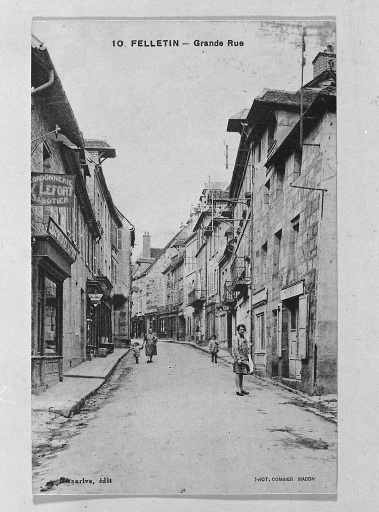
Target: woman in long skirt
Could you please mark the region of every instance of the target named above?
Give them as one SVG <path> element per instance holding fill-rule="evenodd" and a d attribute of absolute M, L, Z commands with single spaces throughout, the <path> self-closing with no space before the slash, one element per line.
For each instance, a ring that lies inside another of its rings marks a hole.
<path fill-rule="evenodd" d="M 158 339 L 157 338 L 153 333 L 153 332 L 152 328 L 149 328 L 148 332 L 145 336 L 144 339 L 145 353 L 148 358 L 147 363 L 153 363 L 152 359 L 154 355 L 157 355 L 157 343 Z"/>
<path fill-rule="evenodd" d="M 237 327 L 237 335 L 233 338 L 232 343 L 232 354 L 234 358 L 233 369 L 234 374 L 235 372 L 235 381 L 237 390 L 236 394 L 240 396 L 248 395 L 250 393 L 243 388 L 243 375 L 247 375 L 250 373 L 249 362 L 250 343 L 245 336 L 246 332 L 246 328 L 244 324 L 239 324 Z"/>

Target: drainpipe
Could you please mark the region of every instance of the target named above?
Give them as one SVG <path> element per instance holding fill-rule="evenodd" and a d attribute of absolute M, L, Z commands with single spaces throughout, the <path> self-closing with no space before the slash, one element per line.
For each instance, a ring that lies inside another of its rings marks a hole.
<path fill-rule="evenodd" d="M 32 95 L 45 89 L 46 89 L 51 86 L 54 82 L 54 71 L 52 70 L 50 70 L 49 75 L 49 81 L 36 88 L 31 91 L 31 93 Z"/>
<path fill-rule="evenodd" d="M 255 345 L 254 340 L 255 338 L 253 334 L 254 330 L 254 315 L 253 306 L 254 284 L 254 246 L 253 242 L 254 234 L 254 219 L 253 198 L 254 176 L 253 151 L 252 149 L 251 152 L 250 181 L 250 189 L 251 193 L 250 202 L 250 242 L 251 244 L 249 257 L 251 258 L 250 263 L 250 341 L 251 343 L 250 354 L 252 358 L 253 364 L 255 367 Z"/>

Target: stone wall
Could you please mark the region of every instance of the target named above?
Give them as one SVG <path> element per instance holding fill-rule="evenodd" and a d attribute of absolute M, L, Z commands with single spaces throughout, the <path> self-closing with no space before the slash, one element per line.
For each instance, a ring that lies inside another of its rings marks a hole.
<path fill-rule="evenodd" d="M 336 245 L 335 234 L 336 228 L 335 205 L 335 127 L 330 115 L 326 115 L 306 138 L 305 143 L 320 144 L 321 147 L 304 145 L 301 174 L 296 174 L 294 155 L 290 156 L 285 163 L 285 175 L 279 176 L 276 168 L 268 170 L 262 167 L 257 168 L 255 177 L 254 200 L 254 289 L 259 290 L 266 287 L 268 291 L 266 309 L 266 365 L 268 377 L 280 375 L 282 368 L 277 352 L 277 308 L 280 301 L 280 289 L 300 280 L 304 280 L 304 294 L 308 295 L 309 301 L 308 338 L 307 357 L 302 363 L 302 390 L 312 391 L 314 371 L 314 349 L 317 329 L 318 361 L 318 371 L 326 380 L 336 382 L 335 356 L 337 339 L 336 334 Z M 290 184 L 312 188 L 329 188 L 323 199 L 321 191 L 292 188 Z M 283 325 L 285 331 L 287 319 L 284 314 Z M 320 267 L 320 253 L 323 263 Z M 327 389 L 334 389 L 332 384 Z M 324 230 L 320 236 L 320 228 Z M 283 342 L 288 343 L 284 336 Z"/>

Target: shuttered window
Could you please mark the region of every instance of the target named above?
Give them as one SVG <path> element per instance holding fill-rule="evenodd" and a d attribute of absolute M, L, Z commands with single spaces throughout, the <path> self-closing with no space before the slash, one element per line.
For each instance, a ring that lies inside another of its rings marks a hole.
<path fill-rule="evenodd" d="M 122 229 L 117 229 L 117 249 L 120 250 L 122 249 Z"/>

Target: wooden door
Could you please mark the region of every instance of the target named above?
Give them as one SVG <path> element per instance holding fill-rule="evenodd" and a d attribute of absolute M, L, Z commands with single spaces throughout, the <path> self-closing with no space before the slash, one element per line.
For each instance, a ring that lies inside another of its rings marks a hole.
<path fill-rule="evenodd" d="M 299 356 L 299 305 L 298 298 L 291 303 L 288 309 L 289 309 L 289 320 L 288 324 L 289 334 L 289 378 L 296 379 L 301 379 L 301 360 Z"/>

